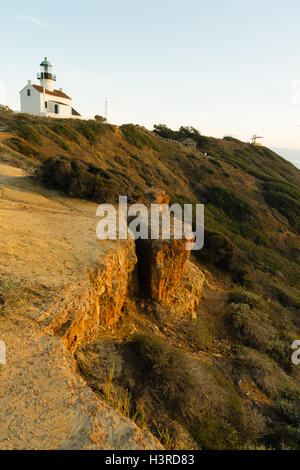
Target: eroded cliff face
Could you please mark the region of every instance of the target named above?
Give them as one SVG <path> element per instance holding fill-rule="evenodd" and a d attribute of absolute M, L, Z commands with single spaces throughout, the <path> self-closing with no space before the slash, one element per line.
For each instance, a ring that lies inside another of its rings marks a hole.
<path fill-rule="evenodd" d="M 113 327 L 119 320 L 123 306 L 130 291 L 134 291 L 137 295 L 140 289 L 144 288 L 151 299 L 155 301 L 169 314 L 177 316 L 189 316 L 193 317 L 200 301 L 204 280 L 203 274 L 189 259 L 190 252 L 186 250 L 185 241 L 181 240 L 137 240 L 135 252 L 135 242 L 129 239 L 103 254 L 102 258 L 95 268 L 88 271 L 85 276 L 69 285 L 60 294 L 39 319 L 47 332 L 55 334 L 61 337 L 70 353 L 74 353 L 78 345 L 89 342 L 97 333 L 98 327 L 102 325 Z M 139 281 L 134 271 L 138 260 Z"/>
<path fill-rule="evenodd" d="M 100 257 L 80 280 L 76 280 L 65 288 L 39 319 L 47 331 L 61 337 L 70 353 L 74 353 L 78 345 L 90 341 L 97 332 L 99 325 L 114 326 L 118 321 L 129 291 L 135 290 L 137 296 L 140 289 L 144 289 L 149 297 L 167 310 L 169 314 L 193 316 L 199 302 L 204 281 L 203 275 L 199 269 L 189 261 L 190 253 L 186 248 L 187 239 L 163 239 L 162 234 L 159 240 L 150 239 L 146 240 L 139 239 L 135 242 L 131 239 L 119 241 L 106 241 L 106 248 L 101 253 Z M 152 203 L 158 204 L 162 213 L 169 201 L 168 195 L 159 189 L 149 190 L 145 197 L 145 201 L 148 206 Z M 133 273 L 138 261 L 139 278 Z"/>
<path fill-rule="evenodd" d="M 137 261 L 134 242 L 130 239 L 119 244 L 116 242 L 113 250 L 107 250 L 99 261 L 95 268 L 88 271 L 85 278 L 81 279 L 80 283 L 74 282 L 62 292 L 57 300 L 40 319 L 46 327 L 47 331 L 57 334 L 62 338 L 69 352 L 74 353 L 78 344 L 89 341 L 97 331 L 99 325 L 113 326 L 118 320 L 129 290 L 134 282 L 133 271 Z"/>
<path fill-rule="evenodd" d="M 184 270 L 190 254 L 186 249 L 184 240 L 143 240 L 139 239 L 136 244 L 137 248 L 139 275 L 144 288 L 147 293 L 152 299 L 164 304 L 169 304 L 173 292 L 178 286 L 181 280 L 181 277 Z"/>
<path fill-rule="evenodd" d="M 197 316 L 196 311 L 198 307 L 201 297 L 204 285 L 205 277 L 201 270 L 194 264 L 188 260 L 181 274 L 180 284 L 176 288 L 171 291 L 169 296 L 170 300 L 165 312 L 175 317 L 187 317 L 196 318 Z"/>

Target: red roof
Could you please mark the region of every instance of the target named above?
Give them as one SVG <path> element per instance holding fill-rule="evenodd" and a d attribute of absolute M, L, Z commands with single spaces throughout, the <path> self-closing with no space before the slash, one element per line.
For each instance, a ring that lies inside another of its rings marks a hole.
<path fill-rule="evenodd" d="M 45 89 L 45 93 L 48 95 L 49 95 L 62 98 L 69 99 L 71 100 L 71 98 L 67 95 L 61 91 L 57 90 L 52 91 L 46 90 Z M 38 85 L 33 84 L 32 86 L 40 93 L 43 93 L 43 87 Z"/>

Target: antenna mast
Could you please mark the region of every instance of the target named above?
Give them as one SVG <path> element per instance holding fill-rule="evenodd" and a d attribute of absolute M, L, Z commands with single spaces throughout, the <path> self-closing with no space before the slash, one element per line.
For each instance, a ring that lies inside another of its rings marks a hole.
<path fill-rule="evenodd" d="M 106 97 L 105 100 L 105 118 L 107 122 L 108 116 L 108 101 Z"/>

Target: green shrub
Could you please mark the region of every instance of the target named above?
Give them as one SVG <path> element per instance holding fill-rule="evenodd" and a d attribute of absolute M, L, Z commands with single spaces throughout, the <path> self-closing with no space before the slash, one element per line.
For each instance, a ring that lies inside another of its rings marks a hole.
<path fill-rule="evenodd" d="M 235 287 L 231 292 L 229 296 L 229 301 L 230 303 L 243 304 L 247 304 L 252 308 L 253 308 L 258 305 L 261 301 L 261 300 L 260 296 L 246 290 L 240 287 Z"/>
<path fill-rule="evenodd" d="M 277 299 L 283 306 L 287 308 L 291 308 L 300 309 L 300 296 L 298 292 L 287 286 L 281 286 L 274 284 L 272 286 L 272 291 Z"/>
<path fill-rule="evenodd" d="M 95 115 L 95 120 L 101 123 L 104 123 L 108 120 L 106 118 L 100 115 Z"/>
<path fill-rule="evenodd" d="M 61 148 L 66 151 L 69 151 L 70 149 L 69 145 L 61 138 L 59 136 L 53 135 L 52 138 L 53 141 Z"/>
<path fill-rule="evenodd" d="M 8 139 L 5 143 L 14 150 L 26 156 L 38 156 L 39 152 L 30 144 L 16 137 L 11 137 L 13 138 Z"/>
<path fill-rule="evenodd" d="M 231 323 L 243 343 L 248 346 L 254 347 L 261 351 L 265 351 L 267 348 L 273 333 L 273 328 L 269 325 L 264 313 L 251 309 L 249 305 L 245 303 L 232 303 L 229 305 L 230 317 Z"/>
<path fill-rule="evenodd" d="M 300 233 L 300 202 L 288 195 L 287 194 L 273 191 L 264 192 L 264 196 L 267 203 L 279 211 L 283 216 L 287 218 L 291 226 L 296 232 L 296 233 Z"/>
<path fill-rule="evenodd" d="M 272 444 L 276 449 L 293 450 L 300 450 L 300 395 L 299 391 L 289 389 L 285 389 L 275 403 L 274 409 L 277 416 L 277 422 L 273 431 L 269 439 Z"/>
<path fill-rule="evenodd" d="M 201 423 L 198 423 L 191 426 L 191 432 L 195 440 L 200 443 L 200 449 L 205 450 L 222 450 L 237 449 L 241 443 L 241 437 L 237 430 L 227 421 L 220 416 L 216 417 L 212 416 L 203 419 Z"/>
<path fill-rule="evenodd" d="M 223 169 L 222 165 L 220 163 L 218 160 L 210 158 L 212 159 L 208 160 L 210 161 L 210 163 L 217 167 L 221 169 Z"/>
<path fill-rule="evenodd" d="M 154 141 L 154 140 L 150 138 L 150 136 L 146 134 L 147 133 L 136 126 L 135 126 L 131 124 L 129 124 L 121 126 L 121 130 L 124 136 L 129 143 L 135 146 L 140 149 L 144 147 L 148 147 L 154 150 L 158 151 L 159 149 L 157 145 Z"/>
<path fill-rule="evenodd" d="M 13 111 L 7 106 L 0 104 L 0 116 L 5 116 L 9 115 L 9 116 L 13 115 Z"/>
<path fill-rule="evenodd" d="M 195 255 L 200 258 L 212 263 L 221 268 L 231 273 L 234 281 L 244 285 L 251 283 L 252 269 L 249 261 L 244 253 L 224 235 L 220 233 L 208 230 L 205 230 L 205 240 L 203 249 L 196 252 Z"/>
<path fill-rule="evenodd" d="M 274 432 L 273 437 L 275 440 L 277 449 L 282 450 L 300 450 L 300 426 L 284 425 L 277 425 Z"/>
<path fill-rule="evenodd" d="M 224 211 L 226 215 L 234 220 L 241 222 L 249 222 L 256 226 L 258 225 L 257 216 L 253 207 L 246 201 L 232 191 L 219 186 L 215 186 L 208 188 L 206 195 L 207 202 L 215 206 L 220 208 Z"/>
<path fill-rule="evenodd" d="M 131 347 L 134 351 L 141 362 L 144 372 L 148 377 L 149 381 L 153 383 L 155 387 L 164 398 L 168 400 L 170 408 L 174 413 L 178 412 L 185 413 L 185 409 L 189 406 L 189 402 L 194 389 L 194 382 L 192 376 L 190 375 L 187 361 L 184 355 L 179 351 L 172 348 L 165 342 L 159 338 L 144 334 L 139 334 L 134 336 L 131 342 Z"/>
<path fill-rule="evenodd" d="M 252 379 L 263 392 L 268 396 L 272 398 L 276 398 L 281 394 L 283 390 L 287 388 L 290 382 L 289 378 L 279 366 L 271 359 L 265 355 L 252 349 L 247 348 L 243 348 L 238 355 L 239 360 L 243 362 L 244 366 L 249 373 Z"/>
<path fill-rule="evenodd" d="M 61 148 L 66 151 L 69 151 L 70 149 L 67 143 L 55 132 L 48 127 L 44 125 L 40 125 L 39 128 L 40 132 L 55 143 L 55 144 Z"/>
<path fill-rule="evenodd" d="M 291 347 L 293 340 L 292 336 L 286 332 L 280 332 L 273 338 L 268 347 L 268 354 L 279 364 L 287 371 L 290 371 L 292 367 L 291 358 Z"/>
<path fill-rule="evenodd" d="M 284 193 L 296 200 L 300 201 L 300 192 L 298 188 L 294 185 L 287 183 L 283 181 L 268 181 L 263 184 L 263 189 L 267 192 L 273 192 Z"/>
<path fill-rule="evenodd" d="M 97 145 L 95 144 L 100 140 L 98 139 L 108 131 L 114 132 L 114 128 L 112 125 L 103 123 L 95 120 L 90 120 L 86 121 L 79 121 L 74 123 L 76 130 L 85 137 L 92 146 Z"/>
<path fill-rule="evenodd" d="M 96 144 L 97 140 L 97 136 L 93 129 L 85 122 L 82 122 L 78 130 L 88 141 L 92 146 Z"/>
<path fill-rule="evenodd" d="M 15 130 L 15 131 L 18 135 L 20 137 L 26 141 L 33 144 L 37 145 L 41 145 L 42 144 L 42 140 L 40 135 L 32 125 L 28 124 L 23 124 L 25 125 L 19 125 L 13 129 Z"/>
<path fill-rule="evenodd" d="M 79 136 L 76 130 L 74 129 L 69 125 L 63 122 L 54 122 L 52 129 L 55 133 L 60 135 L 60 136 L 64 137 L 72 142 L 79 143 Z"/>
<path fill-rule="evenodd" d="M 263 271 L 267 271 L 275 276 L 279 271 L 285 276 L 288 282 L 292 285 L 299 286 L 300 267 L 298 263 L 278 252 L 277 250 L 258 245 L 251 240 L 247 240 L 239 235 L 232 233 L 232 242 L 239 247 L 242 251 L 246 253 L 248 258 L 256 267 L 260 267 Z"/>
<path fill-rule="evenodd" d="M 26 113 L 18 113 L 15 115 L 15 119 L 19 122 L 32 122 L 34 118 L 34 117 Z"/>
<path fill-rule="evenodd" d="M 280 420 L 292 425 L 299 425 L 300 421 L 300 393 L 298 392 L 284 391 L 281 397 L 277 399 L 275 406 L 276 411 Z"/>

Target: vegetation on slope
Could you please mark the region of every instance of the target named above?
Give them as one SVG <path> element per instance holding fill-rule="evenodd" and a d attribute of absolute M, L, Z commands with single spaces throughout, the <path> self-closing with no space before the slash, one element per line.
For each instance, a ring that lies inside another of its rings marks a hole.
<path fill-rule="evenodd" d="M 194 255 L 194 261 L 218 280 L 220 293 L 207 287 L 207 296 L 200 305 L 196 322 L 163 322 L 141 305 L 138 316 L 129 318 L 138 332 L 137 336 L 127 337 L 131 326 L 123 320 L 126 334 L 120 335 L 115 359 L 127 357 L 112 375 L 113 362 L 103 363 L 103 357 L 111 346 L 90 345 L 92 353 L 102 354 L 100 371 L 90 370 L 79 352 L 78 365 L 89 384 L 103 397 L 108 397 L 102 386 L 109 376 L 112 390 L 109 397 L 111 403 L 136 420 L 140 426 L 146 425 L 163 441 L 167 448 L 185 446 L 204 448 L 242 448 L 260 446 L 279 448 L 300 448 L 299 411 L 300 373 L 290 360 L 292 340 L 299 338 L 300 228 L 300 173 L 294 166 L 268 149 L 241 142 L 231 137 L 219 139 L 203 136 L 196 129 L 184 127 L 175 132 L 163 125 L 155 125 L 155 133 L 131 124 L 119 127 L 106 124 L 101 119 L 88 121 L 72 120 L 54 120 L 13 113 L 3 108 L 0 113 L 0 123 L 7 128 L 0 136 L 0 159 L 30 170 L 45 162 L 41 172 L 44 183 L 77 197 L 90 198 L 100 202 L 115 202 L 119 194 L 128 196 L 131 201 L 139 201 L 148 187 L 161 187 L 170 195 L 172 203 L 205 203 L 205 246 Z M 176 140 L 183 136 L 192 137 L 197 143 L 197 150 L 193 151 L 164 139 Z M 156 338 L 149 322 L 160 332 Z"/>

